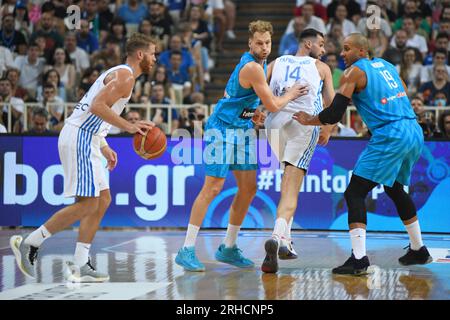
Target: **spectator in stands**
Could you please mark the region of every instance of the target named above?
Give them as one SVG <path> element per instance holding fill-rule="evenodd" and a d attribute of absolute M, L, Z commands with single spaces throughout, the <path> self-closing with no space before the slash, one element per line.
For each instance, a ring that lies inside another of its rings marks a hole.
<path fill-rule="evenodd" d="M 134 25 L 136 29 L 142 20 L 148 16 L 148 9 L 145 3 L 139 2 L 136 0 L 129 0 L 122 4 L 119 8 L 117 14 L 126 24 Z"/>
<path fill-rule="evenodd" d="M 50 83 L 55 87 L 57 92 L 56 95 L 61 98 L 63 102 L 67 101 L 66 94 L 66 90 L 63 83 L 61 82 L 59 72 L 55 69 L 48 69 L 44 74 L 42 78 L 42 85 L 37 86 L 37 100 L 38 102 L 42 102 L 44 98 L 43 96 L 44 88 L 44 84 Z"/>
<path fill-rule="evenodd" d="M 90 30 L 94 36 L 98 39 L 100 39 L 100 29 L 108 30 L 108 21 L 102 21 L 101 17 L 98 13 L 98 7 L 97 0 L 84 0 L 84 9 L 81 14 L 81 18 L 87 20 L 90 25 Z"/>
<path fill-rule="evenodd" d="M 425 83 L 419 88 L 419 92 L 424 101 L 426 105 L 434 106 L 438 105 L 443 104 L 443 99 L 446 99 L 444 105 L 447 105 L 450 100 L 450 84 L 448 78 L 448 73 L 445 65 L 435 65 L 433 69 L 434 75 L 434 80 Z M 446 97 L 444 98 L 437 94 L 441 93 Z"/>
<path fill-rule="evenodd" d="M 59 47 L 63 47 L 64 43 L 63 38 L 56 30 L 54 27 L 55 23 L 54 17 L 52 13 L 48 12 L 43 12 L 41 18 L 41 28 L 33 33 L 31 36 L 30 41 L 35 41 L 38 36 L 44 36 L 46 44 L 45 51 L 45 56 L 53 56 L 55 49 Z"/>
<path fill-rule="evenodd" d="M 94 34 L 90 31 L 89 27 L 89 23 L 87 20 L 81 19 L 80 22 L 80 30 L 78 30 L 77 35 L 77 42 L 79 47 L 83 49 L 88 53 L 91 54 L 98 50 L 99 48 L 99 44 L 98 40 Z"/>
<path fill-rule="evenodd" d="M 351 21 L 347 19 L 348 12 L 346 6 L 343 4 L 338 4 L 336 8 L 335 17 L 330 19 L 327 25 L 327 32 L 330 33 L 333 25 L 338 24 L 342 26 L 342 32 L 344 37 L 346 37 L 350 34 L 356 32 L 356 28 L 355 24 Z"/>
<path fill-rule="evenodd" d="M 168 108 L 152 108 L 151 113 L 151 119 L 155 124 L 157 126 L 165 132 L 172 133 L 168 131 Z M 154 84 L 152 87 L 151 103 L 154 104 L 170 105 L 172 103 L 168 97 L 167 97 L 162 84 Z M 172 122 L 172 130 L 178 129 L 178 123 L 179 125 L 177 112 L 173 107 L 171 112 Z"/>
<path fill-rule="evenodd" d="M 11 126 L 17 134 L 21 130 L 15 128 L 20 128 L 20 121 L 25 108 L 23 100 L 12 95 L 12 89 L 10 80 L 5 77 L 0 79 L 0 105 L 2 105 L 2 117 L 3 115 L 2 123 L 8 126 L 8 116 L 9 110 L 8 105 L 11 105 Z"/>
<path fill-rule="evenodd" d="M 202 8 L 199 6 L 191 6 L 188 15 L 189 23 L 191 27 L 193 35 L 193 41 L 200 41 L 202 46 L 207 47 L 205 48 L 210 49 L 210 46 L 212 38 L 211 34 L 210 34 L 208 25 L 206 21 L 202 19 L 204 13 Z"/>
<path fill-rule="evenodd" d="M 381 29 L 367 29 L 367 36 L 369 43 L 370 47 L 373 51 L 374 58 L 375 57 L 382 57 L 388 46 L 388 40 Z"/>
<path fill-rule="evenodd" d="M 384 35 L 389 38 L 392 36 L 392 30 L 388 19 L 384 16 L 383 15 L 383 9 L 381 12 L 381 17 L 379 21 L 379 27 L 373 28 L 371 29 L 378 29 L 380 28 Z M 367 22 L 368 18 L 369 17 L 365 16 L 358 20 L 359 21 L 356 28 L 359 33 L 365 34 L 368 27 L 368 21 Z M 373 5 L 375 5 L 380 8 L 379 4 L 380 5 L 379 1 L 368 1 L 367 3 L 367 7 Z M 374 22 L 376 21 L 372 20 L 370 22 Z"/>
<path fill-rule="evenodd" d="M 433 60 L 431 65 L 422 66 L 421 70 L 420 79 L 420 83 L 422 84 L 429 81 L 434 80 L 433 77 L 433 69 L 435 65 L 444 65 L 446 68 L 450 79 L 450 66 L 446 64 L 448 57 L 448 51 L 445 49 L 436 49 L 433 54 Z"/>
<path fill-rule="evenodd" d="M 331 27 L 330 26 L 330 31 L 328 34 L 329 38 L 331 38 L 338 41 L 339 43 L 343 44 L 344 41 L 344 37 L 342 25 L 339 23 L 333 23 Z"/>
<path fill-rule="evenodd" d="M 129 122 L 133 124 L 141 120 L 142 120 L 142 118 L 140 112 L 137 110 L 130 109 L 125 115 L 125 119 Z"/>
<path fill-rule="evenodd" d="M 110 42 L 118 43 L 120 48 L 120 52 L 125 52 L 125 47 L 127 39 L 126 34 L 127 36 L 127 29 L 124 21 L 120 18 L 116 18 L 111 22 L 110 29 L 110 34 L 106 37 L 105 42 L 105 43 Z M 111 41 L 111 39 L 113 40 L 115 41 Z"/>
<path fill-rule="evenodd" d="M 192 83 L 192 79 L 189 73 L 185 69 L 181 68 L 182 58 L 182 53 L 179 51 L 172 51 L 170 58 L 170 64 L 168 68 L 168 78 L 174 88 L 177 96 L 177 90 L 182 90 L 182 97 L 186 97 L 191 93 Z M 182 103 L 176 97 L 177 103 Z"/>
<path fill-rule="evenodd" d="M 51 134 L 55 132 L 51 131 L 47 128 L 48 124 L 48 114 L 47 110 L 44 109 L 39 107 L 35 107 L 32 111 L 31 124 L 31 128 L 26 133 L 38 135 L 47 134 Z"/>
<path fill-rule="evenodd" d="M 450 111 L 444 111 L 444 112 L 440 114 L 438 121 L 438 125 L 441 133 L 441 137 L 446 139 L 450 139 Z"/>
<path fill-rule="evenodd" d="M 138 32 L 153 37 L 155 37 L 155 34 L 150 21 L 147 17 L 146 19 L 143 19 L 139 25 L 138 30 Z"/>
<path fill-rule="evenodd" d="M 337 68 L 343 70 L 347 69 L 344 61 L 340 54 L 342 50 L 341 44 L 335 39 L 333 39 L 329 37 L 327 37 L 325 43 L 325 47 L 326 55 L 334 53 L 338 56 L 338 63 Z"/>
<path fill-rule="evenodd" d="M 183 47 L 183 42 L 181 36 L 175 33 L 170 40 L 169 49 L 162 52 L 159 57 L 159 63 L 165 66 L 169 70 L 171 70 L 171 53 L 174 51 L 181 52 L 182 58 L 180 69 L 183 74 L 188 74 L 191 79 L 194 74 L 195 68 L 195 64 L 192 55 L 189 50 Z"/>
<path fill-rule="evenodd" d="M 20 86 L 19 84 L 20 74 L 20 70 L 16 68 L 9 68 L 6 72 L 5 76 L 9 81 L 10 79 L 11 87 L 11 96 L 19 98 L 25 101 L 28 101 L 28 95 L 27 90 Z"/>
<path fill-rule="evenodd" d="M 396 65 L 400 64 L 403 56 L 403 52 L 407 47 L 406 45 L 408 38 L 406 31 L 402 29 L 396 31 L 395 36 L 391 38 L 395 41 L 394 42 L 390 44 L 389 48 L 385 51 L 382 57 L 384 59 L 388 61 L 394 65 Z"/>
<path fill-rule="evenodd" d="M 320 18 L 313 15 L 314 13 L 314 3 L 310 0 L 308 0 L 303 4 L 302 9 L 302 17 L 304 18 L 305 24 L 306 24 L 305 29 L 310 28 L 316 29 L 324 34 L 326 34 L 326 27 L 324 21 Z M 283 35 L 288 34 L 294 32 L 294 19 L 291 19 Z"/>
<path fill-rule="evenodd" d="M 87 83 L 85 83 L 81 82 L 77 87 L 76 96 L 76 101 L 80 101 L 83 97 L 88 91 L 90 87 L 91 86 Z M 67 117 L 70 115 L 68 112 Z"/>
<path fill-rule="evenodd" d="M 38 57 L 41 58 L 45 59 L 45 60 L 47 64 L 51 63 L 53 52 L 54 51 L 46 49 L 47 43 L 46 45 L 46 40 L 45 36 L 41 34 L 42 35 L 37 35 L 34 40 L 38 47 Z"/>
<path fill-rule="evenodd" d="M 16 31 L 15 28 L 14 16 L 9 13 L 3 15 L 1 21 L 2 21 L 0 33 L 0 45 L 1 45 L 7 48 L 12 52 L 18 53 L 18 54 L 22 55 L 26 54 L 27 48 L 27 42 L 24 35 L 20 31 Z"/>
<path fill-rule="evenodd" d="M 361 13 L 361 7 L 359 3 L 358 3 L 354 0 L 333 0 L 327 7 L 327 13 L 328 19 L 334 18 L 336 13 L 336 9 L 339 4 L 343 4 L 347 9 L 348 13 L 348 19 L 349 19 L 355 23 L 360 19 Z"/>
<path fill-rule="evenodd" d="M 63 48 L 57 48 L 54 53 L 52 64 L 53 68 L 58 72 L 60 77 L 60 81 L 63 85 L 66 91 L 66 95 L 69 101 L 74 101 L 74 89 L 76 78 L 76 71 L 74 66 L 71 62 L 70 57 Z"/>
<path fill-rule="evenodd" d="M 98 51 L 91 55 L 91 59 L 94 63 L 94 66 L 101 66 L 103 70 L 105 70 L 115 66 L 121 64 L 123 60 L 123 57 L 121 49 L 121 42 L 114 37 L 107 37 L 105 45 L 105 48 Z"/>
<path fill-rule="evenodd" d="M 319 2 L 323 2 L 322 1 L 314 0 L 310 0 L 314 5 L 314 15 L 320 18 L 325 22 L 329 21 L 328 20 L 326 7 Z M 305 2 L 305 0 L 297 0 L 296 3 L 296 7 L 294 10 L 294 14 L 296 17 L 302 15 L 302 7 Z"/>
<path fill-rule="evenodd" d="M 424 102 L 421 96 L 419 95 L 415 95 L 411 100 L 411 104 L 417 117 L 417 119 L 420 123 L 421 116 L 422 118 L 424 111 Z"/>
<path fill-rule="evenodd" d="M 288 34 L 284 34 L 281 39 L 279 47 L 279 55 L 295 55 L 298 49 L 298 45 L 299 41 L 298 39 L 301 33 L 304 29 L 306 25 L 304 18 L 301 16 L 296 16 L 294 19 L 294 31 Z"/>
<path fill-rule="evenodd" d="M 416 25 L 415 25 L 413 16 L 410 15 L 403 18 L 403 28 L 407 34 L 407 39 L 406 46 L 411 47 L 418 48 L 422 55 L 422 60 L 424 59 L 428 51 L 427 42 L 425 38 L 417 33 Z M 393 38 L 390 45 L 395 46 L 395 41 Z"/>
<path fill-rule="evenodd" d="M 165 14 L 165 6 L 163 0 L 151 0 L 149 3 L 149 16 L 152 27 L 154 33 L 162 42 L 165 48 L 167 48 L 168 41 L 171 34 L 172 34 L 172 30 L 173 22 L 170 16 Z"/>
<path fill-rule="evenodd" d="M 173 23 L 177 26 L 180 20 L 183 16 L 186 8 L 186 0 L 167 0 L 167 10 L 172 19 Z"/>
<path fill-rule="evenodd" d="M 90 67 L 90 58 L 88 53 L 83 49 L 77 46 L 77 38 L 75 32 L 68 32 L 65 36 L 65 49 L 73 63 L 74 63 L 77 74 L 82 74 L 84 70 Z"/>
<path fill-rule="evenodd" d="M 393 25 L 393 30 L 394 32 L 402 28 L 406 28 L 404 26 L 404 18 L 410 16 L 408 17 L 413 17 L 414 21 L 416 16 L 420 17 L 424 13 L 419 11 L 416 0 L 406 0 L 403 6 L 404 10 L 404 13 L 400 12 L 400 16 L 395 22 Z M 422 29 L 428 34 L 432 33 L 431 32 L 431 27 L 426 19 L 422 19 L 417 29 Z"/>
<path fill-rule="evenodd" d="M 91 67 L 87 69 L 86 69 L 82 77 L 82 83 L 86 83 L 89 87 L 94 83 L 100 74 L 99 70 L 96 68 Z"/>
<path fill-rule="evenodd" d="M 340 85 L 340 80 L 342 76 L 343 72 L 343 70 L 339 69 L 338 66 L 338 54 L 336 53 L 328 53 L 325 58 L 325 62 L 330 68 L 332 73 L 333 85 L 334 89 L 338 89 Z"/>
<path fill-rule="evenodd" d="M 445 33 L 439 33 L 436 38 L 435 43 L 434 41 L 435 51 L 439 49 L 445 50 L 447 53 L 447 57 L 446 64 L 450 66 L 450 46 L 449 37 L 450 35 Z M 424 65 L 429 65 L 433 63 L 434 52 L 429 52 L 426 57 L 424 61 Z"/>
<path fill-rule="evenodd" d="M 36 90 L 40 76 L 44 69 L 45 63 L 45 59 L 41 58 L 38 58 L 38 47 L 35 42 L 31 42 L 28 48 L 27 56 L 17 56 L 14 62 L 17 69 L 21 70 L 19 85 L 24 88 L 28 91 L 28 95 L 32 98 L 36 98 Z"/>
<path fill-rule="evenodd" d="M 420 74 L 422 67 L 420 54 L 414 48 L 410 47 L 403 52 L 402 62 L 398 65 L 396 67 L 401 77 L 407 86 L 409 95 L 415 95 L 419 87 L 420 83 Z"/>
<path fill-rule="evenodd" d="M 62 120 L 62 116 L 64 111 L 64 102 L 61 98 L 56 95 L 56 87 L 51 83 L 45 83 L 43 89 L 43 101 L 42 99 L 43 107 L 50 111 L 50 121 L 52 128 L 56 125 Z"/>
<path fill-rule="evenodd" d="M 0 78 L 8 68 L 14 67 L 13 58 L 13 56 L 11 52 L 8 48 L 5 47 L 0 45 Z"/>
<path fill-rule="evenodd" d="M 17 1 L 13 12 L 13 15 L 15 19 L 15 30 L 18 31 L 22 32 L 26 39 L 30 39 L 29 38 L 31 34 L 31 29 L 28 9 L 25 2 L 23 1 Z"/>

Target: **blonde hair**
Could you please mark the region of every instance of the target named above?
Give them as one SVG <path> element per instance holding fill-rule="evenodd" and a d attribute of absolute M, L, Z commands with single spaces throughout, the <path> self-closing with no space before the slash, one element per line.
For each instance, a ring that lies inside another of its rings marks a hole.
<path fill-rule="evenodd" d="M 147 35 L 140 33 L 133 33 L 129 38 L 126 43 L 126 51 L 127 55 L 129 55 L 135 52 L 140 49 L 147 49 L 150 44 L 154 44 L 156 47 L 157 43 L 157 40 Z"/>
<path fill-rule="evenodd" d="M 273 27 L 271 23 L 267 21 L 259 20 L 255 21 L 254 21 L 249 24 L 249 37 L 252 38 L 255 33 L 258 32 L 260 33 L 269 32 L 272 37 L 273 33 Z"/>

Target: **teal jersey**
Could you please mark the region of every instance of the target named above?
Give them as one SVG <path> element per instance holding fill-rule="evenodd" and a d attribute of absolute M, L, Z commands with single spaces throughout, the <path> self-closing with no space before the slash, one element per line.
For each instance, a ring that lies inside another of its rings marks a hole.
<path fill-rule="evenodd" d="M 387 61 L 379 58 L 375 58 L 371 60 L 365 58 L 357 61 L 353 65 L 365 72 L 367 80 L 366 88 L 360 92 L 352 94 L 352 100 L 363 120 L 372 133 L 377 129 L 391 122 L 406 119 L 416 119 L 416 116 L 405 91 L 398 73 L 395 67 Z"/>
<path fill-rule="evenodd" d="M 260 99 L 252 88 L 243 88 L 239 82 L 239 72 L 246 64 L 253 61 L 257 62 L 254 56 L 247 52 L 242 55 L 240 61 L 235 68 L 228 81 L 225 91 L 225 96 L 218 101 L 211 116 L 219 119 L 228 126 L 239 128 L 249 128 L 253 126 L 251 119 L 254 114 L 255 109 L 260 105 Z M 264 73 L 267 74 L 267 66 L 265 61 L 264 64 Z"/>

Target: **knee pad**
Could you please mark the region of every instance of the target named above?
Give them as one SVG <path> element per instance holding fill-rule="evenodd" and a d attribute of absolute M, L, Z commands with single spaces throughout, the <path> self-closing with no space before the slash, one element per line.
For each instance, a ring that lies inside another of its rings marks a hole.
<path fill-rule="evenodd" d="M 391 187 L 384 186 L 385 191 L 388 196 L 392 199 L 396 207 L 398 214 L 402 221 L 405 221 L 411 219 L 416 216 L 416 208 L 409 194 L 404 191 L 403 186 L 399 182 L 395 182 L 393 186 Z"/>
<path fill-rule="evenodd" d="M 373 182 L 355 175 L 353 175 L 351 179 L 350 183 L 345 192 L 344 196 L 346 200 L 348 208 L 348 224 L 357 223 L 367 224 L 367 215 L 365 203 L 365 199 L 367 195 L 377 184 Z"/>

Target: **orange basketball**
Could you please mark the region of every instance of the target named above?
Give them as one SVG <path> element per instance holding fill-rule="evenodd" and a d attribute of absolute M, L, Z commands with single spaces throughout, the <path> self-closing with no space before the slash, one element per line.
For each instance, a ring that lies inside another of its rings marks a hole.
<path fill-rule="evenodd" d="M 165 135 L 163 131 L 157 127 L 153 127 L 153 129 L 148 131 L 144 136 L 138 133 L 134 133 L 133 143 L 133 147 L 135 152 L 141 157 L 145 159 L 154 159 L 159 157 L 163 154 L 166 149 L 167 145 L 167 140 Z"/>

